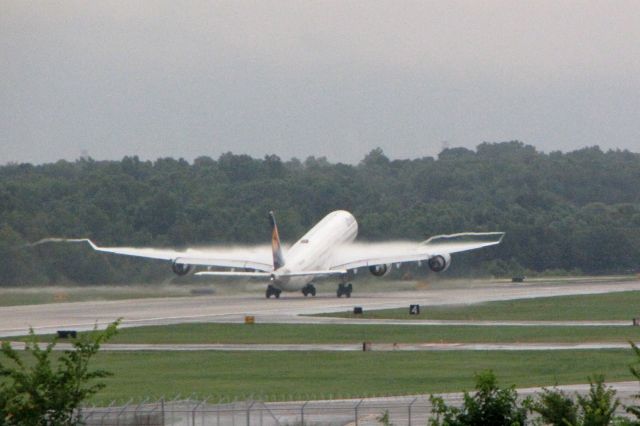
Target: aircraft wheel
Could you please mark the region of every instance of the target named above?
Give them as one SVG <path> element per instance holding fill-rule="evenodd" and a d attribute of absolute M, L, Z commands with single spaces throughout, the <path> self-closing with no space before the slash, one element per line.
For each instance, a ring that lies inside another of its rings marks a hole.
<path fill-rule="evenodd" d="M 316 291 L 315 287 L 311 284 L 307 284 L 302 290 L 303 295 L 306 297 L 309 295 L 314 296 L 316 295 Z"/>
<path fill-rule="evenodd" d="M 266 290 L 266 298 L 271 298 L 269 297 L 274 296 L 277 298 L 279 298 L 281 292 L 282 291 L 276 288 L 269 284 Z"/>

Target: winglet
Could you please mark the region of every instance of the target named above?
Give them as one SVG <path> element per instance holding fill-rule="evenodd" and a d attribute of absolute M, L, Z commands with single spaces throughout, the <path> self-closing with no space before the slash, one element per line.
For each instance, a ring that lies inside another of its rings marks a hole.
<path fill-rule="evenodd" d="M 44 238 L 38 241 L 33 243 L 29 243 L 25 244 L 25 247 L 34 247 L 43 244 L 53 242 L 78 242 L 82 243 L 86 242 L 95 250 L 99 251 L 102 247 L 97 246 L 93 241 L 87 238 L 60 238 L 53 237 L 49 238 Z"/>
<path fill-rule="evenodd" d="M 278 230 L 275 218 L 273 211 L 269 211 L 269 218 L 272 229 L 272 243 L 273 263 L 274 271 L 284 266 L 285 264 L 284 258 L 281 247 Z"/>

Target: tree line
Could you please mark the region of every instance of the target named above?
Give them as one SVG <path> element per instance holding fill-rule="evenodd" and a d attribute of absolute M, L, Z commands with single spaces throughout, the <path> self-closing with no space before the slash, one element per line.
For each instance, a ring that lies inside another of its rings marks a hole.
<path fill-rule="evenodd" d="M 89 158 L 38 165 L 8 164 L 0 167 L 0 285 L 160 281 L 169 277 L 168 269 L 153 262 L 94 254 L 86 246 L 53 244 L 24 249 L 23 244 L 47 237 L 88 237 L 103 245 L 184 247 L 189 245 L 266 243 L 270 240 L 266 212 L 275 210 L 282 238 L 293 242 L 330 210 L 343 209 L 353 212 L 359 223 L 359 240 L 425 239 L 432 235 L 469 231 L 506 231 L 506 237 L 500 246 L 454 257 L 454 265 L 446 274 L 510 276 L 516 274 L 557 273 L 605 274 L 635 272 L 640 268 L 640 154 L 624 150 L 604 151 L 595 146 L 569 152 L 540 153 L 534 147 L 516 141 L 501 143 L 482 143 L 473 150 L 462 148 L 445 149 L 436 157 L 392 161 L 379 149 L 371 150 L 358 165 L 332 163 L 323 158 L 282 160 L 274 154 L 261 159 L 227 153 L 216 159 L 200 157 L 191 162 L 169 158 L 147 161 L 128 156 L 119 161 L 97 161 Z"/>

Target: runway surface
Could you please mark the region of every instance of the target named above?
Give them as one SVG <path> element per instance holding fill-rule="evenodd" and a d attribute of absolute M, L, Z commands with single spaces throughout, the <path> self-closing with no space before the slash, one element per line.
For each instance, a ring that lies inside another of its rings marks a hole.
<path fill-rule="evenodd" d="M 208 296 L 69 303 L 0 307 L 0 337 L 24 335 L 30 326 L 38 333 L 52 333 L 60 329 L 87 330 L 97 326 L 103 326 L 119 318 L 123 318 L 122 327 L 202 322 L 215 322 L 238 323 L 243 321 L 245 315 L 254 315 L 259 323 L 345 323 L 435 325 L 540 325 L 540 322 L 512 321 L 475 322 L 459 321 L 350 320 L 315 317 L 302 317 L 298 315 L 328 312 L 344 312 L 360 306 L 367 310 L 406 307 L 410 304 L 430 305 L 465 304 L 493 301 L 566 295 L 593 294 L 636 290 L 640 290 L 640 281 L 603 282 L 521 283 L 483 283 L 466 288 L 443 288 L 418 291 L 406 291 L 371 293 L 361 292 L 357 284 L 352 299 L 338 299 L 332 294 L 322 294 L 314 298 L 306 298 L 297 293 L 284 293 L 280 299 L 268 299 L 254 294 L 231 296 Z M 630 324 L 619 321 L 571 322 L 545 322 L 549 325 L 580 325 L 589 326 Z"/>

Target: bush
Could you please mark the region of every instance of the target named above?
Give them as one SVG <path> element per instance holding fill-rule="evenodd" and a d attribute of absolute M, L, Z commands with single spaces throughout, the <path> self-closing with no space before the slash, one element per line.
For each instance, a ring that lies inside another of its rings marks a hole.
<path fill-rule="evenodd" d="M 464 393 L 463 406 L 459 408 L 447 406 L 442 398 L 431 395 L 430 399 L 433 406 L 432 412 L 435 416 L 429 420 L 429 426 L 459 426 L 482 425 L 507 426 L 524 425 L 527 417 L 526 409 L 517 403 L 517 393 L 514 386 L 503 388 L 498 387 L 496 378 L 492 371 L 488 371 L 476 375 L 475 394 Z"/>
<path fill-rule="evenodd" d="M 555 426 L 561 426 L 576 425 L 578 421 L 578 408 L 576 404 L 570 396 L 566 395 L 563 391 L 556 389 L 550 390 L 543 387 L 542 393 L 538 394 L 538 400 L 527 401 L 527 405 L 530 411 L 539 414 L 544 424 Z"/>
<path fill-rule="evenodd" d="M 577 398 L 581 413 L 581 425 L 586 426 L 592 426 L 609 425 L 615 420 L 614 412 L 620 405 L 619 399 L 615 398 L 616 391 L 613 389 L 604 385 L 604 376 L 600 375 L 593 380 L 589 377 L 590 387 L 589 395 L 584 396 L 578 395 Z"/>
<path fill-rule="evenodd" d="M 104 370 L 90 370 L 89 363 L 99 350 L 101 344 L 108 340 L 117 332 L 118 320 L 108 326 L 104 331 L 82 334 L 72 343 L 73 349 L 64 351 L 58 355 L 53 353 L 57 339 L 42 349 L 37 342 L 37 337 L 31 328 L 25 351 L 33 356 L 33 362 L 26 360 L 7 342 L 3 342 L 0 352 L 3 356 L 0 360 L 0 426 L 31 426 L 74 425 L 80 423 L 79 414 L 77 409 L 81 403 L 106 386 L 93 380 L 106 377 L 111 374 Z"/>
<path fill-rule="evenodd" d="M 576 395 L 576 401 L 560 390 L 556 389 L 550 390 L 545 388 L 536 400 L 529 401 L 525 404 L 529 410 L 540 415 L 539 423 L 556 426 L 604 426 L 612 424 L 628 424 L 626 420 L 615 416 L 615 411 L 620 405 L 619 399 L 615 398 L 616 391 L 604 384 L 604 377 L 599 375 L 589 379 L 590 389 L 586 396 Z"/>
<path fill-rule="evenodd" d="M 631 343 L 632 348 L 637 358 L 635 364 L 630 366 L 630 370 L 633 376 L 640 382 L 640 367 L 638 366 L 640 363 L 640 349 L 632 341 Z M 626 411 L 631 414 L 635 416 L 636 420 L 635 424 L 640 425 L 640 406 L 636 405 L 625 406 Z M 640 393 L 633 396 L 636 399 L 640 399 Z"/>

